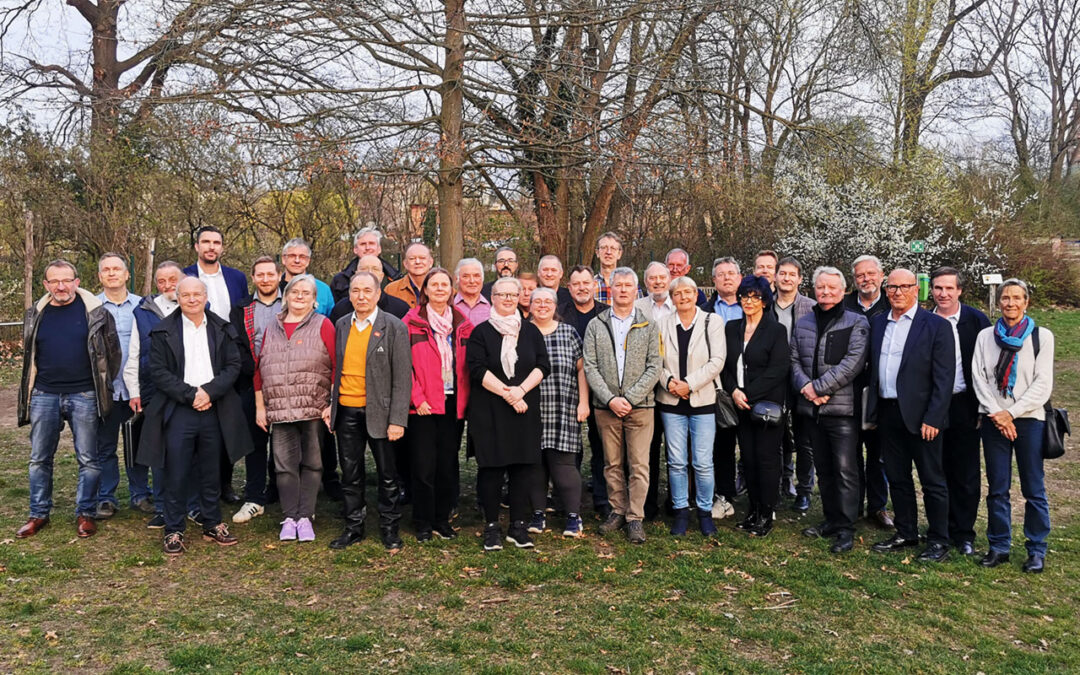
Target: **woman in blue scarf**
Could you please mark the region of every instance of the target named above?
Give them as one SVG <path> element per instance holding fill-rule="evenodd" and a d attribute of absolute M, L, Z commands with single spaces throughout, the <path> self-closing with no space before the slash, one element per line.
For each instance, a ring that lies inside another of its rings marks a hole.
<path fill-rule="evenodd" d="M 1019 279 L 1008 279 L 998 288 L 998 303 L 1002 316 L 996 323 L 979 334 L 976 342 L 972 367 L 972 383 L 980 403 L 981 422 L 980 429 L 986 464 L 989 551 L 979 563 L 987 568 L 1008 562 L 1011 543 L 1011 509 L 1010 494 L 1012 457 L 1015 452 L 1022 493 L 1026 501 L 1024 527 L 1028 557 L 1022 568 L 1024 572 L 1042 573 L 1050 528 L 1049 511 L 1044 482 L 1043 451 L 1045 416 L 1044 406 L 1050 397 L 1053 385 L 1054 336 L 1048 329 L 1036 327 L 1034 319 L 1025 314 L 1030 300 L 1027 285 Z"/>

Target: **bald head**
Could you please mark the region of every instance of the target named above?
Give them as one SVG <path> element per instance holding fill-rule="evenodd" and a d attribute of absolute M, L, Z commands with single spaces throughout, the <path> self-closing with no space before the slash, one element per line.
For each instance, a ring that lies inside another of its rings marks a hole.
<path fill-rule="evenodd" d="M 381 259 L 376 255 L 371 254 L 364 255 L 359 258 L 356 270 L 358 272 L 362 271 L 371 273 L 377 277 L 380 283 L 384 277 L 384 273 Z"/>
<path fill-rule="evenodd" d="M 207 285 L 197 277 L 185 276 L 177 286 L 177 300 L 183 315 L 199 326 L 204 318 L 207 299 Z"/>
<path fill-rule="evenodd" d="M 918 287 L 916 275 L 908 269 L 899 268 L 890 272 L 886 281 L 887 298 L 892 308 L 894 318 L 901 316 L 917 303 L 918 295 Z"/>

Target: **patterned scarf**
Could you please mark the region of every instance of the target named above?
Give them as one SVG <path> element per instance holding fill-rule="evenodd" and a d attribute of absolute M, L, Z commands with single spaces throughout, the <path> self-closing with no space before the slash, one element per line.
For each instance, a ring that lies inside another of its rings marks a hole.
<path fill-rule="evenodd" d="M 429 303 L 426 308 L 426 315 L 432 330 L 435 335 L 443 372 L 453 372 L 453 351 L 450 337 L 453 331 L 453 310 L 448 304 L 441 315 L 435 312 Z"/>
<path fill-rule="evenodd" d="M 995 377 L 998 382 L 999 391 L 1003 396 L 1012 397 L 1016 378 L 1016 373 L 1018 366 L 1019 352 L 1025 340 L 1031 335 L 1035 328 L 1035 321 L 1026 315 L 1012 329 L 1007 326 L 1003 318 L 998 318 L 994 328 L 994 338 L 1001 351 L 995 370 Z"/>
<path fill-rule="evenodd" d="M 488 319 L 488 323 L 503 336 L 500 354 L 500 360 L 504 371 L 509 378 L 514 378 L 516 363 L 518 359 L 517 348 L 518 337 L 521 326 L 521 315 L 515 312 L 508 316 L 503 316 L 493 312 Z"/>

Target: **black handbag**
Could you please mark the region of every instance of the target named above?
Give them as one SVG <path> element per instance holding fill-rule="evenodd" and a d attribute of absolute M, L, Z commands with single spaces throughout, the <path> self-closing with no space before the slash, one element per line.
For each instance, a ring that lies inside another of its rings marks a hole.
<path fill-rule="evenodd" d="M 1065 454 L 1065 434 L 1071 435 L 1071 429 L 1067 410 L 1060 408 L 1053 408 L 1048 399 L 1045 408 L 1045 417 L 1043 455 L 1044 459 L 1057 459 Z"/>
<path fill-rule="evenodd" d="M 738 423 L 738 419 L 733 401 L 731 395 L 720 386 L 716 386 L 715 417 L 716 424 L 718 428 L 726 429 L 735 427 Z M 708 331 L 710 314 L 705 314 L 705 335 L 709 359 L 711 360 L 711 344 Z"/>
<path fill-rule="evenodd" d="M 768 401 L 759 401 L 752 406 L 750 416 L 753 421 L 761 423 L 764 427 L 772 427 L 779 426 L 784 415 L 784 411 L 781 405 Z"/>
<path fill-rule="evenodd" d="M 124 446 L 124 458 L 125 470 L 130 470 L 136 466 L 136 461 L 138 446 L 144 419 L 143 413 L 140 411 L 124 422 L 122 426 L 122 434 Z"/>

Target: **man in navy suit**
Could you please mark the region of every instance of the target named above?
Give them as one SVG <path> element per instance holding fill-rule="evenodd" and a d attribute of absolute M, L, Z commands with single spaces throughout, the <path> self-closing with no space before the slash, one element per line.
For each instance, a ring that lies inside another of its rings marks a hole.
<path fill-rule="evenodd" d="M 949 497 L 949 537 L 953 546 L 963 555 L 974 555 L 975 522 L 980 498 L 981 481 L 980 462 L 980 438 L 977 428 L 979 404 L 972 386 L 972 364 L 976 339 L 979 332 L 991 324 L 983 312 L 960 302 L 960 297 L 963 291 L 963 278 L 959 271 L 951 267 L 941 267 L 931 272 L 931 292 L 935 305 L 934 313 L 949 321 L 954 336 L 956 365 L 949 414 L 949 427 L 944 431 L 943 448 L 943 465 Z"/>
<path fill-rule="evenodd" d="M 183 269 L 184 275 L 197 277 L 206 284 L 208 292 L 208 301 L 212 312 L 225 321 L 229 321 L 232 306 L 240 304 L 249 297 L 247 277 L 242 271 L 221 264 L 220 259 L 223 255 L 223 236 L 220 230 L 213 226 L 204 226 L 196 232 L 195 250 L 198 258 L 196 263 Z"/>
<path fill-rule="evenodd" d="M 954 335 L 948 321 L 917 306 L 918 286 L 915 274 L 905 269 L 898 269 L 889 274 L 885 287 L 891 311 L 875 316 L 871 324 L 871 371 L 867 416 L 878 425 L 886 474 L 890 484 L 895 514 L 896 535 L 873 545 L 874 551 L 887 552 L 918 545 L 918 512 L 911 470 L 913 461 L 922 486 L 924 506 L 928 520 L 927 547 L 918 555 L 921 561 L 943 561 L 948 555 L 948 532 L 949 502 L 942 461 L 942 430 L 947 427 L 956 368 Z"/>

